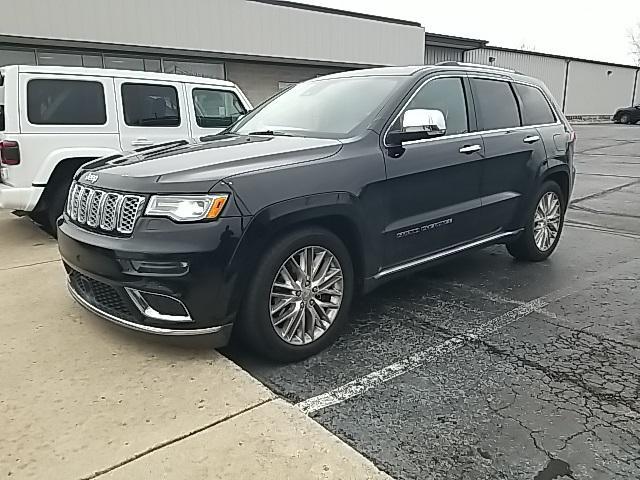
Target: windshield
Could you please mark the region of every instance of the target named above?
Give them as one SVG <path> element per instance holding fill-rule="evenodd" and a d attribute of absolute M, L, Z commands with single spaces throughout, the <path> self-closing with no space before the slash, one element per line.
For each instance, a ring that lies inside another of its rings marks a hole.
<path fill-rule="evenodd" d="M 369 122 L 382 107 L 402 78 L 395 76 L 373 76 L 323 79 L 306 82 L 295 86 L 268 102 L 231 127 L 231 133 L 246 134 L 257 132 L 334 139 L 347 138 L 367 127 Z"/>

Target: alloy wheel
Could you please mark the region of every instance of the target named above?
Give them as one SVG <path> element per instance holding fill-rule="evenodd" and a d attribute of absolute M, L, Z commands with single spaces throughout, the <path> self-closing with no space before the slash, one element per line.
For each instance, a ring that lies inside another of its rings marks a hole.
<path fill-rule="evenodd" d="M 339 312 L 344 292 L 343 271 L 338 259 L 328 250 L 319 246 L 308 246 L 297 251 L 284 262 L 277 273 L 271 289 L 269 306 L 272 325 L 277 334 L 286 342 L 293 345 L 306 345 L 316 340 L 327 332 Z"/>
<path fill-rule="evenodd" d="M 537 206 L 534 217 L 534 226 L 533 230 L 535 243 L 537 247 L 541 252 L 545 252 L 552 247 L 559 233 L 561 222 L 561 204 L 558 195 L 554 192 L 547 192 L 541 198 Z"/>

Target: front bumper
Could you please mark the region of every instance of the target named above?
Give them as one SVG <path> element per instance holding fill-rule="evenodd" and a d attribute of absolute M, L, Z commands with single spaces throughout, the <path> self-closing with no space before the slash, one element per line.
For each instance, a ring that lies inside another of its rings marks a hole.
<path fill-rule="evenodd" d="M 32 211 L 38 202 L 44 190 L 44 187 L 29 187 L 23 188 L 15 187 L 0 183 L 0 208 L 5 209 L 28 211 Z"/>
<path fill-rule="evenodd" d="M 167 219 L 140 218 L 132 237 L 114 237 L 85 230 L 69 222 L 65 217 L 58 226 L 58 240 L 60 252 L 68 275 L 68 283 L 71 294 L 85 308 L 110 321 L 129 328 L 149 333 L 164 335 L 213 335 L 216 347 L 228 343 L 236 313 L 231 301 L 237 277 L 228 267 L 245 223 L 241 217 L 224 218 L 212 223 L 177 224 Z"/>

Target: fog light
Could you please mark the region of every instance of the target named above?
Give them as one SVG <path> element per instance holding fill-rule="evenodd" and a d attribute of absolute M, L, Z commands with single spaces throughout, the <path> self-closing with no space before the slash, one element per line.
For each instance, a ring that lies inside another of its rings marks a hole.
<path fill-rule="evenodd" d="M 130 260 L 131 267 L 138 273 L 165 275 L 182 275 L 188 273 L 189 269 L 189 263 L 184 261 L 174 262 L 160 262 L 146 261 Z"/>
<path fill-rule="evenodd" d="M 161 294 L 146 292 L 126 287 L 125 289 L 135 305 L 145 317 L 156 320 L 172 322 L 191 322 L 193 321 L 185 305 L 179 300 L 173 297 Z"/>

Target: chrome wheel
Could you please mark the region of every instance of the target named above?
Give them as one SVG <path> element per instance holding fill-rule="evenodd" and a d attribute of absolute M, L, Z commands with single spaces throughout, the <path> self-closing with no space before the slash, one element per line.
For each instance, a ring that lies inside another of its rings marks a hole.
<path fill-rule="evenodd" d="M 317 246 L 309 246 L 297 251 L 286 260 L 280 268 L 272 285 L 270 296 L 270 316 L 273 327 L 279 336 L 286 342 L 293 345 L 305 345 L 317 340 L 329 329 L 339 312 L 344 292 L 343 271 L 338 259 L 327 249 Z"/>
<path fill-rule="evenodd" d="M 533 233 L 536 246 L 541 252 L 545 252 L 552 247 L 560 231 L 561 219 L 561 204 L 558 195 L 554 192 L 548 192 L 543 195 L 538 204 L 535 212 Z"/>

